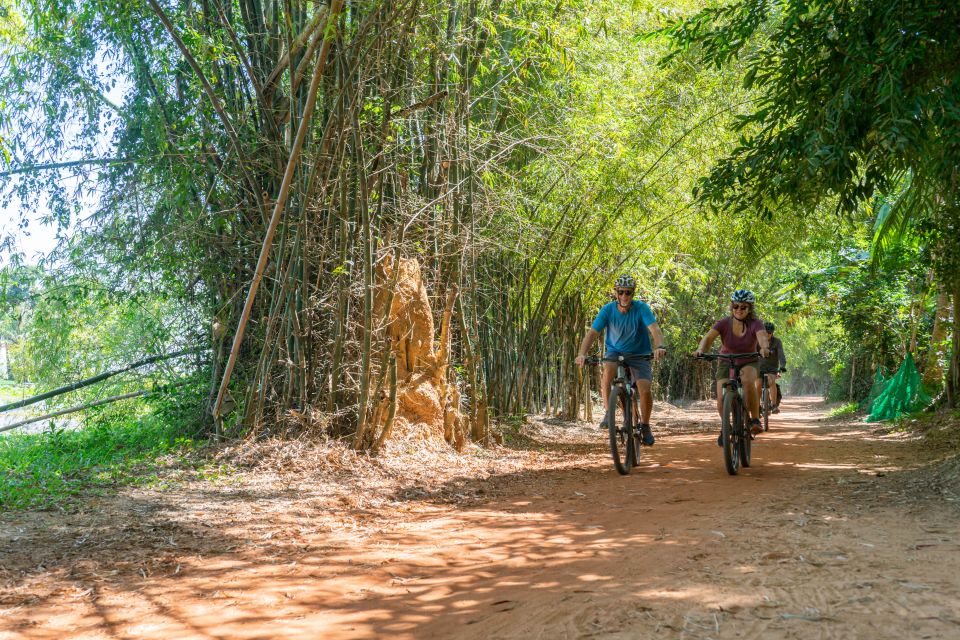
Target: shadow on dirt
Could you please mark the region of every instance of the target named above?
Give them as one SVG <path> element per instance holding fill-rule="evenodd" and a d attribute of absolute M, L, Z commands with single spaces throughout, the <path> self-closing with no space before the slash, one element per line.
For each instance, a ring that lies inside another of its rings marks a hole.
<path fill-rule="evenodd" d="M 850 504 L 892 499 L 885 480 L 910 460 L 897 458 L 905 443 L 876 436 L 858 426 L 822 428 L 787 414 L 755 444 L 755 465 L 736 478 L 726 475 L 714 435 L 672 425 L 629 477 L 613 472 L 603 438 L 592 427 L 543 424 L 523 435 L 529 467 L 480 477 L 462 474 L 428 486 L 400 480 L 360 500 L 352 493 L 336 493 L 319 478 L 287 478 L 273 483 L 191 487 L 188 494 L 140 493 L 94 502 L 77 514 L 6 514 L 0 518 L 0 604 L 4 628 L 22 638 L 63 638 L 68 623 L 77 635 L 129 638 L 177 637 L 218 638 L 344 637 L 359 638 L 521 637 L 545 628 L 573 637 L 630 635 L 640 629 L 673 637 L 733 637 L 731 622 L 740 608 L 758 605 L 764 571 L 815 570 L 809 563 L 797 563 L 794 552 L 751 543 L 758 530 L 786 524 L 804 535 L 820 531 L 795 522 L 828 523 Z M 833 552 L 833 538 L 812 537 L 803 550 L 806 555 Z M 793 504 L 809 499 L 832 512 L 821 517 L 796 509 Z M 757 638 L 765 619 L 757 615 L 736 629 Z"/>

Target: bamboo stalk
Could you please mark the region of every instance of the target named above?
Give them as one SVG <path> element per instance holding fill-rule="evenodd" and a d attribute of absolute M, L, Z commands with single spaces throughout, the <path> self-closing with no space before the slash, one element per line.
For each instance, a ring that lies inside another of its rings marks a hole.
<path fill-rule="evenodd" d="M 397 362 L 395 356 L 391 358 L 389 368 L 389 394 L 387 408 L 387 415 L 380 434 L 373 447 L 373 452 L 379 452 L 392 433 L 397 407 Z"/>

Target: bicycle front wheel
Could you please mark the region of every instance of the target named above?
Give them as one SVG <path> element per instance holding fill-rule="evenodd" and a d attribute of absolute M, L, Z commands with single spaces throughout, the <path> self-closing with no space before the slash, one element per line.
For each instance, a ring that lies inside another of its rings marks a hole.
<path fill-rule="evenodd" d="M 611 453 L 616 471 L 623 476 L 629 474 L 634 456 L 633 447 L 633 438 L 630 432 L 632 428 L 628 395 L 625 390 L 618 388 L 611 388 L 608 401 L 607 420 Z"/>
<path fill-rule="evenodd" d="M 725 388 L 723 393 L 722 432 L 724 462 L 728 474 L 736 476 L 740 467 L 739 429 L 742 418 L 742 411 L 734 390 Z"/>
<path fill-rule="evenodd" d="M 739 424 L 739 431 L 740 435 L 738 442 L 741 466 L 745 468 L 749 467 L 751 463 L 752 434 L 748 422 L 749 414 L 746 408 L 743 404 L 738 402 L 740 409 L 741 418 Z"/>
<path fill-rule="evenodd" d="M 632 466 L 636 467 L 640 464 L 642 441 L 641 435 L 638 430 L 632 429 L 631 445 L 632 451 Z"/>

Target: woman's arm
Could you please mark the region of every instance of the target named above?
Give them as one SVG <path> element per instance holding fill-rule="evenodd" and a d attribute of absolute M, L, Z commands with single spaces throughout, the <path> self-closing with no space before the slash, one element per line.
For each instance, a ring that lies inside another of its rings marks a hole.
<path fill-rule="evenodd" d="M 700 355 L 709 350 L 716 338 L 720 336 L 720 334 L 716 329 L 711 328 L 700 342 L 695 355 Z"/>
<path fill-rule="evenodd" d="M 759 342 L 761 356 L 765 358 L 770 356 L 770 337 L 766 330 L 760 330 L 756 333 L 758 344 Z"/>

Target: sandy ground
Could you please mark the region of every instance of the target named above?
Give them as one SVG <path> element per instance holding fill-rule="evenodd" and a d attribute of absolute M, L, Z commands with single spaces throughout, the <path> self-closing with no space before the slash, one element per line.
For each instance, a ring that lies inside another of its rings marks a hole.
<path fill-rule="evenodd" d="M 411 464 L 388 481 L 343 487 L 318 473 L 247 474 L 214 481 L 195 480 L 167 490 L 127 490 L 69 513 L 11 513 L 0 515 L 0 639 L 11 638 L 509 638 L 765 638 L 960 638 L 960 498 L 922 469 L 938 453 L 918 439 L 861 424 L 822 420 L 825 407 L 814 398 L 788 398 L 769 431 L 754 443 L 753 466 L 734 478 L 725 473 L 709 404 L 690 410 L 663 409 L 654 421 L 658 439 L 631 476 L 614 473 L 600 433 L 592 426 L 544 420 L 523 427 L 524 452 L 500 452 L 500 465 L 449 455 L 434 482 Z"/>

